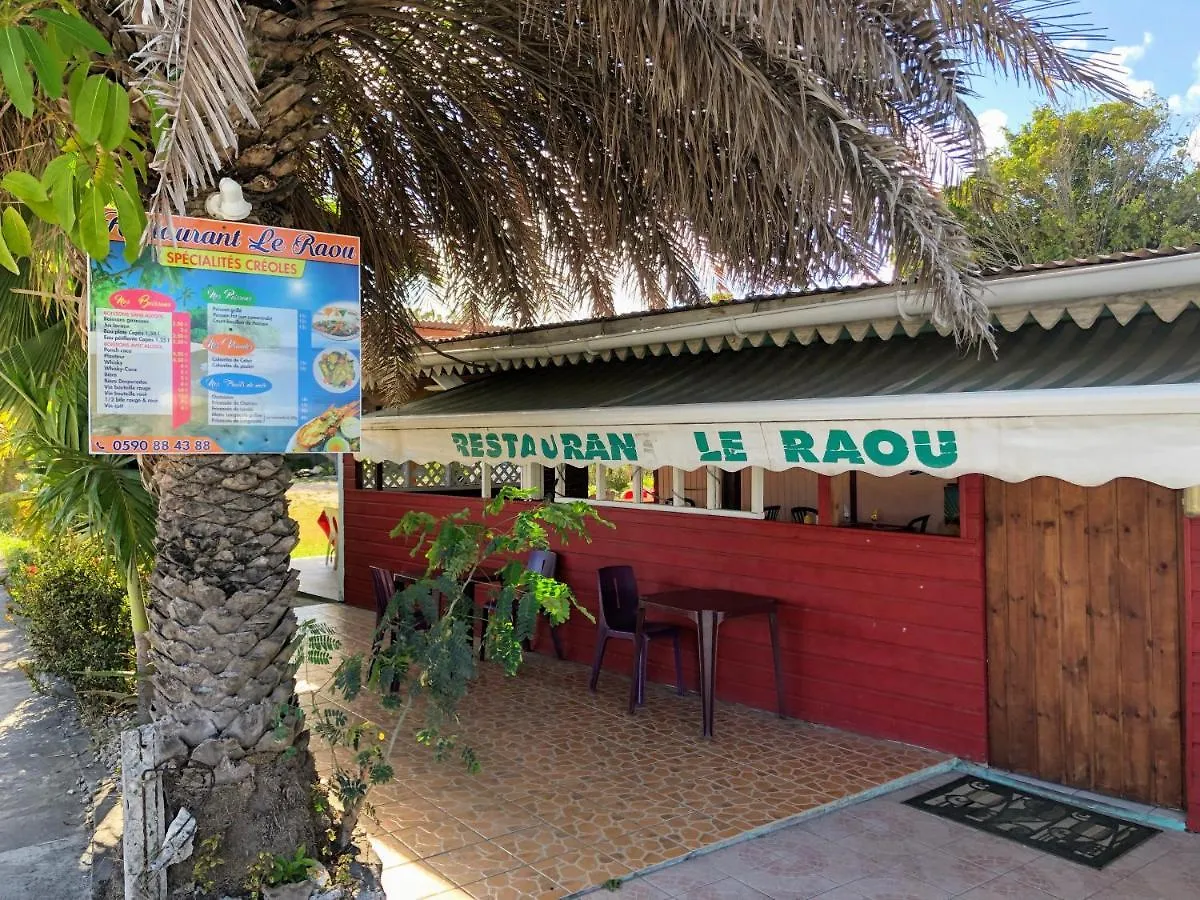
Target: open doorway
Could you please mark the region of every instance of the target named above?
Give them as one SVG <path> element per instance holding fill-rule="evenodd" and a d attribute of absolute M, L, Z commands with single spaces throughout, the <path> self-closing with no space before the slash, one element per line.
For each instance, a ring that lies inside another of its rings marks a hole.
<path fill-rule="evenodd" d="M 310 599 L 339 602 L 342 598 L 341 555 L 341 528 L 343 520 L 341 497 L 341 456 L 333 454 L 288 455 L 287 460 L 293 476 L 293 483 L 288 492 L 289 512 L 300 528 L 299 541 L 292 554 L 292 567 L 300 573 L 300 593 Z"/>

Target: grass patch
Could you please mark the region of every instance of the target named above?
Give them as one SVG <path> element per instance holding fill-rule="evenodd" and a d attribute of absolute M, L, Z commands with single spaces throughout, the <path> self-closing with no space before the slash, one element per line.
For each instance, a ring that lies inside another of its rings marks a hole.
<path fill-rule="evenodd" d="M 315 557 L 324 557 L 328 542 L 317 521 L 323 509 L 337 510 L 338 498 L 336 481 L 310 481 L 295 484 L 288 493 L 290 515 L 300 525 L 300 542 L 292 552 L 292 558 Z"/>

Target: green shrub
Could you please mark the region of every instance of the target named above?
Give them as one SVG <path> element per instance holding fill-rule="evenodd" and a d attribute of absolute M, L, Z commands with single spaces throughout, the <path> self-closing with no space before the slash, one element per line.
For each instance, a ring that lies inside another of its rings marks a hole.
<path fill-rule="evenodd" d="M 19 551 L 12 556 L 8 582 L 12 612 L 25 620 L 32 658 L 31 673 L 43 673 L 65 677 L 79 690 L 127 692 L 133 687 L 131 677 L 88 674 L 97 672 L 126 671 L 133 669 L 133 647 L 124 576 L 96 541 L 66 538 Z"/>

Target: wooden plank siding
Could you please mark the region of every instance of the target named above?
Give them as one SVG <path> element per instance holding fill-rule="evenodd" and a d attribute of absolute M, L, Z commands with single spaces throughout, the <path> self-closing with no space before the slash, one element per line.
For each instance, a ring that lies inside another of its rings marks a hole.
<path fill-rule="evenodd" d="M 1042 477 L 1018 484 L 986 480 L 988 655 L 990 695 L 990 755 L 992 764 L 1052 781 L 1163 806 L 1182 806 L 1183 757 L 1179 638 L 1180 584 L 1178 495 L 1170 490 L 1127 478 L 1094 488 L 1082 488 Z"/>
<path fill-rule="evenodd" d="M 1185 793 L 1188 830 L 1200 833 L 1200 518 L 1185 518 L 1182 524 L 1182 567 L 1184 587 L 1184 597 L 1182 642 L 1185 707 L 1187 713 L 1184 724 L 1185 754 Z"/>
<path fill-rule="evenodd" d="M 976 760 L 985 760 L 987 744 L 982 521 L 982 478 L 969 477 L 962 480 L 963 537 L 881 533 L 669 512 L 661 509 L 607 508 L 600 510 L 617 527 L 593 529 L 593 543 L 573 542 L 561 551 L 559 575 L 572 586 L 585 606 L 596 609 L 596 569 L 609 564 L 633 564 L 643 593 L 688 586 L 737 589 L 778 597 L 788 715 L 876 736 L 910 742 Z M 344 521 L 347 601 L 357 606 L 373 607 L 367 565 L 375 564 L 410 570 L 414 565 L 404 545 L 387 534 L 406 509 L 422 509 L 437 516 L 481 504 L 477 500 L 431 495 L 346 489 Z M 749 619 L 732 621 L 722 628 L 717 694 L 723 699 L 774 710 L 775 699 L 766 622 Z M 595 626 L 577 614 L 560 631 L 568 657 L 590 663 Z M 669 646 L 652 646 L 649 673 L 652 680 L 670 683 L 674 678 Z M 628 673 L 632 659 L 627 642 L 611 642 L 605 669 Z M 694 638 L 686 653 L 688 686 L 696 688 Z M 549 653 L 548 640 L 538 649 Z"/>

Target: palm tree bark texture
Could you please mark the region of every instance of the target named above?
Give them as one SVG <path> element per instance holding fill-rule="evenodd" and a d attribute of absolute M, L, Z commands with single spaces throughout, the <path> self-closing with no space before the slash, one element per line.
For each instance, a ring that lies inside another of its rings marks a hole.
<path fill-rule="evenodd" d="M 197 816 L 199 836 L 220 835 L 219 868 L 211 874 L 217 892 L 238 890 L 259 852 L 280 853 L 317 845 L 310 795 L 316 779 L 306 734 L 289 715 L 283 734 L 275 732 L 279 712 L 294 702 L 296 686 L 290 650 L 297 623 L 292 609 L 299 577 L 290 567 L 290 553 L 298 541 L 298 526 L 288 517 L 286 493 L 291 476 L 282 456 L 227 455 L 202 457 L 158 457 L 152 473 L 159 498 L 157 560 L 150 582 L 151 663 L 154 669 L 153 715 L 166 739 L 166 750 L 173 764 L 166 774 L 168 811 L 186 807 Z M 172 867 L 173 881 L 189 881 L 191 865 Z"/>

